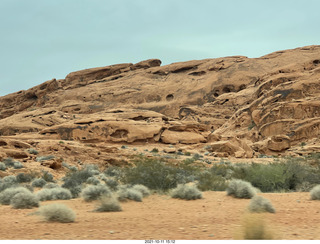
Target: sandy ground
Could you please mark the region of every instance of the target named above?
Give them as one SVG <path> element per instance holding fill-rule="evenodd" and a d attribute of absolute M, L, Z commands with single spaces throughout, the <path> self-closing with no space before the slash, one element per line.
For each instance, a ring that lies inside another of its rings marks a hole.
<path fill-rule="evenodd" d="M 153 195 L 146 198 L 141 202 L 130 201 L 122 203 L 123 212 L 102 213 L 92 212 L 97 203 L 93 202 L 88 203 L 80 199 L 61 201 L 52 201 L 42 202 L 42 205 L 59 202 L 67 205 L 75 211 L 77 215 L 75 223 L 47 223 L 38 216 L 28 215 L 37 209 L 13 209 L 9 206 L 0 206 L 0 239 L 19 240 L 80 240 L 145 240 L 149 239 L 160 240 L 228 240 L 238 238 L 250 199 L 236 199 L 228 196 L 223 192 L 203 192 L 203 199 L 187 201 L 171 198 L 167 195 Z M 276 239 L 295 240 L 320 240 L 320 234 L 319 230 L 320 224 L 320 201 L 311 201 L 308 193 L 262 193 L 259 194 L 271 201 L 276 210 L 275 214 L 268 213 L 260 216 L 265 221 Z"/>

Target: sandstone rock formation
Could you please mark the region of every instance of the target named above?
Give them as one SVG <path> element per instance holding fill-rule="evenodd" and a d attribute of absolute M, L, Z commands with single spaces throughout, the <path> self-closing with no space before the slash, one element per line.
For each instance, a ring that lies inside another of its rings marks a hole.
<path fill-rule="evenodd" d="M 238 56 L 182 62 L 161 66 L 161 61 L 157 59 L 146 60 L 135 64 L 120 64 L 78 71 L 68 74 L 65 79 L 52 79 L 26 91 L 21 91 L 0 97 L 0 146 L 2 156 L 28 157 L 28 154 L 14 155 L 13 150 L 17 150 L 12 140 L 21 141 L 21 146 L 29 140 L 39 140 L 35 145 L 39 145 L 41 140 L 61 140 L 103 145 L 155 143 L 159 144 L 186 145 L 202 148 L 207 145 L 213 156 L 256 157 L 260 154 L 273 155 L 300 154 L 309 153 L 319 145 L 320 121 L 320 46 L 308 46 L 295 49 L 275 52 L 258 58 L 250 58 Z"/>

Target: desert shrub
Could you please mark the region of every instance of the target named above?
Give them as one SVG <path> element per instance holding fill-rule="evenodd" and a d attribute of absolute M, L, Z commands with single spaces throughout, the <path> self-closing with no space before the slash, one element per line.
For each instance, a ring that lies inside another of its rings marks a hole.
<path fill-rule="evenodd" d="M 81 194 L 84 200 L 87 201 L 91 201 L 96 200 L 102 196 L 104 195 L 109 196 L 111 195 L 111 191 L 107 186 L 103 185 L 90 185 L 92 186 L 88 186 L 82 190 Z"/>
<path fill-rule="evenodd" d="M 70 178 L 63 180 L 65 181 L 63 185 L 62 183 L 62 187 L 68 189 L 71 193 L 73 198 L 74 198 L 78 197 L 82 190 L 82 187 L 81 182 L 80 184 L 77 180 Z"/>
<path fill-rule="evenodd" d="M 259 216 L 262 214 L 251 214 L 246 216 L 242 224 L 242 228 L 241 232 L 240 237 L 239 239 L 250 240 L 270 240 L 274 239 L 273 234 L 268 227 L 265 222 L 263 216 Z"/>
<path fill-rule="evenodd" d="M 158 153 L 160 151 L 156 148 L 154 148 L 150 151 L 153 153 Z"/>
<path fill-rule="evenodd" d="M 13 208 L 18 209 L 27 209 L 40 206 L 39 205 L 39 200 L 33 193 L 29 192 L 21 192 L 16 194 L 11 198 L 10 204 Z"/>
<path fill-rule="evenodd" d="M 259 213 L 262 212 L 266 212 L 275 213 L 275 209 L 274 208 L 269 200 L 264 198 L 261 196 L 255 195 L 250 201 L 250 203 L 248 207 L 248 210 L 251 212 L 255 212 Z"/>
<path fill-rule="evenodd" d="M 65 182 L 69 180 L 70 181 L 71 179 L 73 185 L 79 185 L 86 182 L 88 178 L 89 178 L 100 173 L 95 165 L 87 165 L 83 168 L 77 171 L 69 170 L 66 175 L 63 179 Z"/>
<path fill-rule="evenodd" d="M 142 193 L 143 197 L 146 197 L 150 195 L 151 194 L 150 191 L 146 186 L 142 185 L 135 185 L 131 188 L 138 191 Z"/>
<path fill-rule="evenodd" d="M 311 191 L 310 192 L 311 200 L 320 200 L 320 185 L 316 185 L 318 186 L 313 187 Z"/>
<path fill-rule="evenodd" d="M 118 200 L 121 201 L 131 200 L 135 201 L 142 202 L 143 196 L 143 194 L 139 191 L 131 188 L 121 187 L 117 192 Z"/>
<path fill-rule="evenodd" d="M 7 167 L 13 167 L 13 166 L 16 161 L 12 158 L 11 157 L 4 159 L 3 162 Z"/>
<path fill-rule="evenodd" d="M 7 168 L 5 164 L 6 163 L 0 162 L 0 169 L 1 171 L 5 171 Z"/>
<path fill-rule="evenodd" d="M 117 180 L 111 177 L 104 177 L 106 176 L 102 177 L 102 179 L 109 188 L 114 191 L 116 190 L 119 184 Z"/>
<path fill-rule="evenodd" d="M 73 210 L 63 204 L 48 204 L 50 205 L 41 206 L 39 209 L 38 214 L 42 216 L 46 221 L 54 222 L 58 222 L 67 223 L 74 222 L 76 216 Z"/>
<path fill-rule="evenodd" d="M 179 169 L 170 165 L 169 165 L 164 162 L 157 159 L 142 158 L 136 162 L 134 167 L 126 168 L 124 170 L 121 180 L 124 184 L 134 185 L 139 184 L 147 186 L 149 189 L 166 191 L 177 186 L 178 183 L 182 183 L 182 181 L 185 178 L 180 176 L 182 176 L 183 169 Z"/>
<path fill-rule="evenodd" d="M 17 182 L 20 183 L 31 182 L 34 177 L 30 174 L 23 173 L 19 173 L 16 177 Z"/>
<path fill-rule="evenodd" d="M 40 156 L 35 159 L 37 160 L 35 161 L 40 162 L 53 159 L 56 157 L 53 155 L 49 155 L 45 156 Z"/>
<path fill-rule="evenodd" d="M 54 178 L 52 174 L 47 171 L 43 171 L 42 174 L 41 178 L 42 178 L 47 182 L 54 182 Z"/>
<path fill-rule="evenodd" d="M 254 186 L 258 188 L 263 192 L 291 191 L 294 191 L 299 189 L 303 183 L 308 182 L 311 186 L 315 184 L 320 183 L 320 172 L 319 170 L 308 165 L 299 159 L 292 159 L 290 158 L 283 162 L 278 162 L 267 164 L 261 164 L 253 163 L 247 166 L 243 166 L 240 170 L 242 171 L 242 175 L 239 177 L 235 177 L 250 182 Z"/>
<path fill-rule="evenodd" d="M 202 197 L 202 192 L 194 185 L 185 185 L 181 184 L 176 187 L 176 188 L 172 190 L 171 196 L 172 198 L 176 198 L 188 200 L 192 200 L 201 199 Z"/>
<path fill-rule="evenodd" d="M 31 184 L 34 188 L 35 187 L 41 188 L 48 183 L 42 178 L 36 178 L 38 179 L 34 179 Z"/>
<path fill-rule="evenodd" d="M 37 197 L 38 197 L 40 201 L 57 200 L 68 200 L 72 198 L 72 196 L 71 192 L 67 189 L 59 187 L 58 188 L 44 189 L 43 189 L 37 193 Z"/>
<path fill-rule="evenodd" d="M 115 166 L 111 166 L 107 168 L 106 169 L 104 172 L 105 175 L 108 176 L 118 178 L 120 178 L 122 174 L 122 171 L 120 167 Z"/>
<path fill-rule="evenodd" d="M 100 212 L 113 212 L 122 211 L 122 209 L 119 202 L 115 197 L 111 196 L 108 197 L 104 196 L 100 198 L 99 203 L 95 211 Z"/>
<path fill-rule="evenodd" d="M 10 201 L 16 194 L 21 193 L 32 193 L 29 190 L 23 187 L 16 187 L 12 188 L 8 188 L 1 192 L 0 195 L 0 203 L 4 205 L 9 205 L 10 203 Z"/>
<path fill-rule="evenodd" d="M 88 184 L 96 185 L 100 184 L 100 183 L 99 179 L 94 176 L 92 176 L 88 178 L 86 182 Z"/>
<path fill-rule="evenodd" d="M 48 189 L 56 188 L 60 187 L 58 184 L 50 182 L 50 183 L 45 184 L 43 187 L 43 188 Z"/>
<path fill-rule="evenodd" d="M 14 162 L 13 167 L 15 169 L 20 169 L 24 167 L 22 163 L 17 161 L 18 162 Z"/>
<path fill-rule="evenodd" d="M 31 154 L 37 155 L 39 153 L 36 149 L 32 148 L 28 148 L 30 149 L 27 149 L 27 152 Z"/>
<path fill-rule="evenodd" d="M 8 175 L 10 176 L 5 176 L 2 181 L 4 183 L 8 183 L 6 184 L 13 185 L 18 183 L 18 182 L 16 178 L 16 176 L 12 175 Z"/>
<path fill-rule="evenodd" d="M 232 180 L 229 184 L 227 190 L 226 188 L 227 194 L 228 195 L 233 196 L 237 198 L 252 198 L 256 193 L 256 192 L 253 186 L 248 182 L 240 180 Z"/>
<path fill-rule="evenodd" d="M 202 172 L 197 176 L 197 187 L 202 191 L 209 191 L 207 190 L 214 191 L 225 191 L 228 185 L 227 180 L 223 177 L 220 175 L 214 174 L 216 173 L 211 170 L 207 170 Z"/>

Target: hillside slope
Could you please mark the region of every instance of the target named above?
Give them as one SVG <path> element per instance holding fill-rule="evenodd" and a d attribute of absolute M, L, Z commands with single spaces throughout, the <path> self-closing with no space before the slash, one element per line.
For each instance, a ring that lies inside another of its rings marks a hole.
<path fill-rule="evenodd" d="M 308 46 L 295 49 L 275 52 L 258 58 L 249 58 L 242 56 L 236 56 L 183 62 L 162 66 L 159 59 L 146 60 L 136 64 L 120 64 L 78 71 L 68 74 L 65 79 L 47 81 L 26 91 L 21 91 L 0 97 L 0 138 L 1 158 L 10 156 L 17 157 L 19 153 L 14 150 L 40 146 L 42 141 L 59 140 L 70 141 L 78 145 L 91 143 L 102 148 L 116 144 L 125 144 L 144 145 L 148 143 L 178 145 L 191 145 L 195 148 L 206 148 L 212 156 L 247 158 L 257 157 L 262 154 L 271 155 L 301 155 L 319 150 L 320 115 L 320 46 Z"/>

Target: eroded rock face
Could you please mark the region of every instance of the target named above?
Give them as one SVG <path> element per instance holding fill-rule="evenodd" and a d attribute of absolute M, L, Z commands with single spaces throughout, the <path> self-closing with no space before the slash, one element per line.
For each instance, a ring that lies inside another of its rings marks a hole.
<path fill-rule="evenodd" d="M 39 139 L 71 140 L 83 143 L 153 143 L 199 145 L 208 144 L 212 153 L 236 157 L 253 157 L 261 153 L 274 155 L 298 152 L 298 145 L 306 143 L 306 148 L 316 148 L 319 142 L 320 122 L 320 46 L 310 46 L 277 52 L 253 59 L 242 56 L 236 56 L 213 59 L 197 60 L 161 66 L 161 61 L 157 59 L 146 60 L 135 64 L 128 63 L 88 69 L 72 72 L 64 79 L 59 80 L 53 79 L 30 89 L 0 97 L 0 136 L 11 136 L 27 138 L 31 135 Z M 0 141 L 0 146 L 6 147 L 4 140 Z"/>

